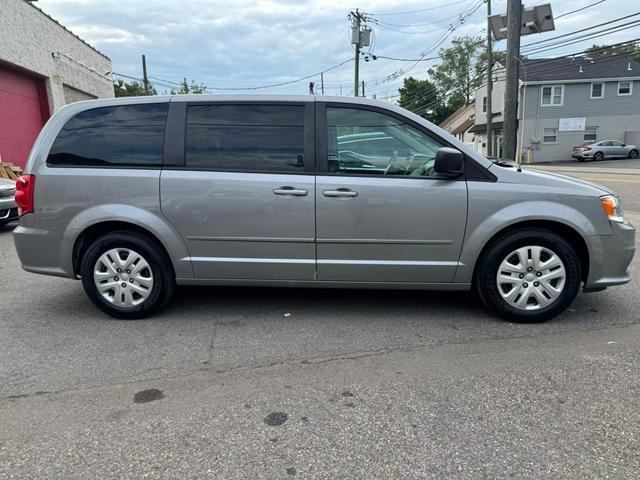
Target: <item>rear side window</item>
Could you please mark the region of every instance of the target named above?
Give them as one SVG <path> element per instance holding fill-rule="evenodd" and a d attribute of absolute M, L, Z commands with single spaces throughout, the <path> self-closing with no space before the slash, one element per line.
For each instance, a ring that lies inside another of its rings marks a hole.
<path fill-rule="evenodd" d="M 187 168 L 238 171 L 298 173 L 302 171 L 304 166 L 304 106 L 300 105 L 190 105 L 187 110 L 186 141 L 185 159 Z"/>
<path fill-rule="evenodd" d="M 60 132 L 51 149 L 47 161 L 48 166 L 82 167 L 99 167 L 108 166 L 131 167 L 160 167 L 162 163 L 164 132 L 168 109 L 168 103 L 129 105 L 96 108 L 82 112 L 70 119 Z"/>

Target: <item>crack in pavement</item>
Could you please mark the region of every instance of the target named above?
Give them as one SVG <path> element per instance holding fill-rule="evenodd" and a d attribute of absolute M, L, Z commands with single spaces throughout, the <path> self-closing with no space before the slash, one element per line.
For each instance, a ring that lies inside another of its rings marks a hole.
<path fill-rule="evenodd" d="M 13 401 L 28 398 L 57 395 L 66 393 L 81 392 L 166 380 L 181 379 L 208 372 L 214 375 L 222 375 L 236 373 L 242 373 L 282 366 L 319 365 L 333 362 L 359 360 L 394 353 L 436 349 L 443 346 L 467 345 L 475 345 L 487 342 L 533 339 L 556 336 L 570 332 L 555 332 L 551 333 L 527 334 L 503 337 L 498 335 L 475 340 L 446 341 L 424 344 L 408 345 L 390 348 L 378 349 L 359 352 L 351 352 L 340 354 L 310 358 L 302 358 L 290 359 L 267 363 L 244 366 L 240 365 L 224 369 L 213 369 L 210 365 L 179 374 L 161 376 L 145 379 L 137 379 L 129 381 L 108 383 L 83 387 L 73 387 L 51 391 L 40 391 L 0 397 L 0 402 L 7 401 Z M 626 328 L 638 328 L 639 324 L 619 324 L 597 328 L 576 330 L 579 332 L 599 332 L 609 330 L 618 330 Z"/>

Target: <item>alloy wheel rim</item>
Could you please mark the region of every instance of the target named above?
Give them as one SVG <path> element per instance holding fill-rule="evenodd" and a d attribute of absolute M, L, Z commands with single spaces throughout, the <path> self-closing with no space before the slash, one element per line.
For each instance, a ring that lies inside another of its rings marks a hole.
<path fill-rule="evenodd" d="M 506 302 L 513 307 L 522 310 L 539 310 L 550 305 L 561 295 L 566 283 L 566 270 L 564 264 L 558 255 L 547 247 L 533 245 L 519 248 L 513 251 L 506 256 L 499 266 L 496 279 L 499 293 Z"/>
<path fill-rule="evenodd" d="M 141 304 L 149 297 L 154 285 L 153 273 L 149 264 L 143 256 L 133 250 L 126 248 L 114 248 L 103 253 L 98 259 L 94 267 L 93 276 L 96 288 L 101 296 L 110 303 L 121 308 L 132 308 Z"/>

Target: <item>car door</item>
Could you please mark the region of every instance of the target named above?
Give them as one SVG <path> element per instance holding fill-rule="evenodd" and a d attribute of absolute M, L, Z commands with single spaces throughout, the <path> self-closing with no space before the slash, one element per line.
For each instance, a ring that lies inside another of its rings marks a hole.
<path fill-rule="evenodd" d="M 611 149 L 611 155 L 614 156 L 619 157 L 628 155 L 626 150 L 627 150 L 623 143 L 619 141 L 611 141 L 609 142 L 611 146 L 612 147 L 608 147 Z"/>
<path fill-rule="evenodd" d="M 317 276 L 320 281 L 442 283 L 452 282 L 457 267 L 466 223 L 467 205 L 467 187 L 464 179 L 448 180 L 438 176 L 433 169 L 436 151 L 447 144 L 420 126 L 395 113 L 380 108 L 342 103 L 320 103 L 316 105 L 316 155 L 319 170 L 316 184 Z"/>
<path fill-rule="evenodd" d="M 602 152 L 605 158 L 610 158 L 613 154 L 613 147 L 610 141 L 604 141 L 599 143 L 598 148 L 597 150 Z"/>
<path fill-rule="evenodd" d="M 181 235 L 189 251 L 196 278 L 210 279 L 313 280 L 315 275 L 315 227 L 313 102 L 189 102 L 178 100 L 172 103 L 165 144 L 165 165 L 161 175 L 161 200 L 163 213 Z"/>

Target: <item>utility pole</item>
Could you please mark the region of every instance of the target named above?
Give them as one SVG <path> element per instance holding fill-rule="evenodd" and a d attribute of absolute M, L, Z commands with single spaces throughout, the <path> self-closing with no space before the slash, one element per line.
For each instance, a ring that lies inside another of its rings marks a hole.
<path fill-rule="evenodd" d="M 321 79 L 321 94 L 324 95 L 324 84 L 323 73 L 322 71 L 320 75 Z"/>
<path fill-rule="evenodd" d="M 492 92 L 493 88 L 492 67 L 493 62 L 492 45 L 492 32 L 489 17 L 491 17 L 491 0 L 487 0 L 487 20 L 488 24 L 487 33 L 487 77 L 486 81 L 487 87 L 486 113 L 487 143 L 486 152 L 487 156 L 493 156 L 493 151 L 492 110 Z"/>
<path fill-rule="evenodd" d="M 353 44 L 354 36 L 353 32 L 355 28 L 355 58 L 354 81 L 354 96 L 357 97 L 358 95 L 359 79 L 359 61 L 361 44 L 360 37 L 360 31 L 362 16 L 357 8 L 356 11 L 350 13 L 353 17 L 354 25 L 352 28 L 352 42 Z"/>
<path fill-rule="evenodd" d="M 359 85 L 359 63 L 360 51 L 363 46 L 369 46 L 371 41 L 371 28 L 367 26 L 362 27 L 362 23 L 367 20 L 365 15 L 357 9 L 351 12 L 348 17 L 352 21 L 351 34 L 351 42 L 355 47 L 354 89 L 354 96 L 358 97 Z"/>
<path fill-rule="evenodd" d="M 149 95 L 150 94 L 148 78 L 147 76 L 146 59 L 145 55 L 143 53 L 142 58 L 143 78 L 143 83 L 144 87 L 145 95 Z"/>
<path fill-rule="evenodd" d="M 517 120 L 519 89 L 518 79 L 519 73 L 520 40 L 522 24 L 522 6 L 519 0 L 508 0 L 507 9 L 507 37 L 506 60 L 506 75 L 504 109 L 503 150 L 502 157 L 509 160 L 516 160 L 517 132 Z"/>
<path fill-rule="evenodd" d="M 363 79 L 361 83 L 362 88 L 361 89 L 362 97 L 363 97 L 367 96 L 365 94 L 365 82 Z"/>

